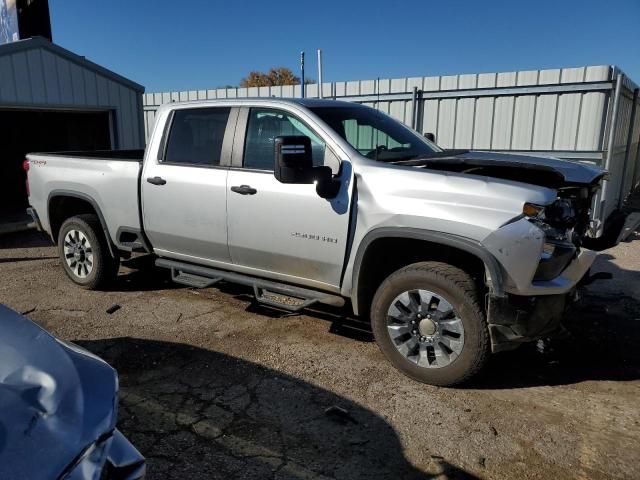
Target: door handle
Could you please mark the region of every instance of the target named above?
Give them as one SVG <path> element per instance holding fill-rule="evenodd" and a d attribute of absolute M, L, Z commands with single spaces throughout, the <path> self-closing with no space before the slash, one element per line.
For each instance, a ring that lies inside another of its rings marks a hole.
<path fill-rule="evenodd" d="M 229 189 L 234 192 L 237 193 L 244 195 L 253 195 L 257 193 L 257 190 L 247 185 L 243 185 L 239 186 L 233 186 Z"/>
<path fill-rule="evenodd" d="M 166 180 L 158 176 L 154 176 L 156 177 L 149 177 L 147 178 L 147 182 L 152 184 L 155 185 L 164 185 L 167 183 Z"/>

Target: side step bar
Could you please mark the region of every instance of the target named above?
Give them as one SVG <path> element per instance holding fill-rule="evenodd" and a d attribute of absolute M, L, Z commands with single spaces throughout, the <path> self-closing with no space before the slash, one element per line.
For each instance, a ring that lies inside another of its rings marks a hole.
<path fill-rule="evenodd" d="M 206 288 L 223 281 L 249 286 L 253 288 L 255 297 L 259 303 L 293 312 L 298 312 L 316 303 L 326 304 L 340 307 L 344 306 L 345 301 L 342 297 L 324 292 L 298 287 L 283 283 L 271 281 L 238 273 L 221 270 L 162 258 L 158 258 L 154 264 L 159 267 L 171 269 L 172 280 L 178 283 L 197 288 Z M 294 298 L 303 301 L 299 304 L 291 305 L 266 297 L 265 292 Z"/>

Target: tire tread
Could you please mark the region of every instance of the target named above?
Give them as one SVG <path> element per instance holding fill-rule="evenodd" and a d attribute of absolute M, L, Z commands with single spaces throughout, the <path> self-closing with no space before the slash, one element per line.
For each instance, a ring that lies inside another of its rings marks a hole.
<path fill-rule="evenodd" d="M 419 273 L 429 275 L 434 275 L 450 283 L 464 295 L 476 316 L 482 323 L 479 329 L 478 341 L 472 363 L 468 367 L 464 374 L 451 381 L 435 381 L 429 383 L 442 386 L 453 386 L 463 384 L 477 376 L 487 362 L 490 352 L 490 340 L 486 317 L 480 305 L 477 285 L 469 274 L 463 270 L 447 263 L 436 261 L 425 261 L 406 266 L 393 273 L 382 282 L 375 295 L 372 304 L 372 312 L 374 311 L 377 300 L 383 291 L 391 286 L 395 279 L 413 273 Z M 417 377 L 403 369 L 404 374 L 424 383 L 425 380 Z"/>
<path fill-rule="evenodd" d="M 61 227 L 58 241 L 61 260 L 65 261 L 63 254 L 62 244 L 64 237 L 63 233 L 68 225 L 72 223 L 77 223 L 96 239 L 97 245 L 93 247 L 94 251 L 94 257 L 98 257 L 98 265 L 95 276 L 90 282 L 84 283 L 80 283 L 70 276 L 63 264 L 65 271 L 72 281 L 84 289 L 94 290 L 98 290 L 105 287 L 114 280 L 117 275 L 119 264 L 119 258 L 114 258 L 111 254 L 108 243 L 99 220 L 95 214 L 79 214 L 65 220 Z"/>

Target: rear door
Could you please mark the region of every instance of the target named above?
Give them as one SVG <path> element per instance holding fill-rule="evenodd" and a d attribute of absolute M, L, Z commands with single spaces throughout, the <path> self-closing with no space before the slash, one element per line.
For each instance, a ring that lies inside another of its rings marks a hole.
<path fill-rule="evenodd" d="M 257 275 L 333 290 L 339 287 L 348 235 L 352 171 L 348 160 L 341 163 L 319 134 L 297 115 L 283 110 L 268 108 L 243 108 L 239 116 L 232 168 L 229 172 L 227 193 L 229 245 L 232 260 L 236 268 Z M 282 184 L 274 176 L 274 138 L 283 135 L 304 135 L 310 137 L 313 151 L 314 165 L 330 165 L 343 183 L 336 199 L 323 199 L 316 192 L 315 185 Z"/>
<path fill-rule="evenodd" d="M 238 109 L 225 107 L 176 108 L 169 118 L 157 158 L 147 158 L 142 176 L 142 200 L 144 227 L 156 253 L 165 256 L 201 263 L 206 262 L 227 263 L 231 261 L 227 243 L 226 198 L 228 167 L 230 160 L 233 135 Z"/>

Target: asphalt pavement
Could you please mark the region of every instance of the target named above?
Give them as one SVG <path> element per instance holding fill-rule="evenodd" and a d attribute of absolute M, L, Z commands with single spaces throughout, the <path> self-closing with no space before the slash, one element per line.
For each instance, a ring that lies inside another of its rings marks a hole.
<path fill-rule="evenodd" d="M 250 289 L 228 285 L 196 291 L 171 284 L 166 273 L 150 268 L 148 259 L 138 258 L 122 267 L 116 285 L 107 292 L 82 291 L 65 277 L 54 248 L 45 237 L 33 232 L 0 236 L 0 302 L 23 313 L 63 339 L 73 341 L 105 358 L 119 371 L 121 389 L 119 427 L 148 459 L 148 478 L 345 479 L 477 478 L 640 478 L 640 235 L 635 233 L 617 247 L 600 255 L 594 270 L 612 272 L 614 279 L 591 284 L 581 303 L 566 316 L 567 339 L 543 342 L 494 356 L 484 376 L 468 388 L 446 389 L 419 384 L 401 375 L 388 364 L 372 341 L 368 324 L 329 307 L 288 316 L 253 303 Z"/>

